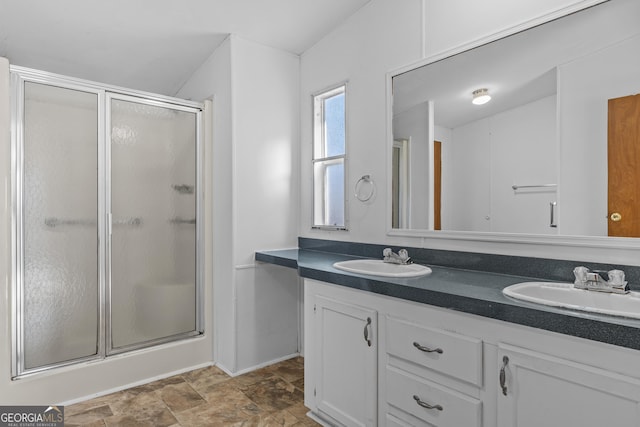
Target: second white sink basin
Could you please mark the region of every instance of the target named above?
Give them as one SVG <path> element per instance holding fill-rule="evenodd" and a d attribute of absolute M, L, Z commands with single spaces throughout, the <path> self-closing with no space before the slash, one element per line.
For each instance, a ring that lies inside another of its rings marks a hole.
<path fill-rule="evenodd" d="M 417 264 L 395 264 L 383 262 L 382 260 L 368 259 L 357 260 L 352 260 L 337 262 L 332 265 L 336 268 L 345 271 L 361 274 L 389 277 L 396 277 L 400 278 L 415 277 L 426 275 L 432 272 L 431 268 Z"/>
<path fill-rule="evenodd" d="M 573 288 L 573 283 L 525 282 L 508 286 L 503 290 L 503 294 L 518 299 L 535 303 L 584 311 L 588 312 L 640 319 L 640 293 L 633 291 L 627 294 L 615 294 Z"/>

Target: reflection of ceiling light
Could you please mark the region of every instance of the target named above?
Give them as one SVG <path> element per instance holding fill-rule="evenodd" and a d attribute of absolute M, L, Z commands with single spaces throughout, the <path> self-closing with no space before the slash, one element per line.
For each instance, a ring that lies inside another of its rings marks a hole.
<path fill-rule="evenodd" d="M 484 88 L 480 89 L 478 89 L 472 92 L 473 97 L 472 102 L 473 104 L 477 105 L 481 105 L 486 103 L 490 101 L 491 97 L 488 92 L 488 89 Z"/>

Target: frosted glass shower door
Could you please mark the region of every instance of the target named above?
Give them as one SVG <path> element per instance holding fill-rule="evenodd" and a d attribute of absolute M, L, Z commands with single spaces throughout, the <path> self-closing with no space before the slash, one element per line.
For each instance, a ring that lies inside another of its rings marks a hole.
<path fill-rule="evenodd" d="M 196 111 L 160 102 L 146 101 L 133 97 L 107 94 L 110 117 L 107 121 L 107 129 L 110 134 L 111 194 L 110 199 L 112 224 L 111 231 L 110 316 L 111 341 L 110 352 L 117 352 L 126 348 L 139 347 L 178 336 L 196 333 L 198 313 L 196 299 L 197 288 L 196 235 L 197 132 L 198 122 Z"/>
<path fill-rule="evenodd" d="M 90 92 L 27 81 L 23 85 L 22 138 L 17 150 L 17 193 L 23 203 L 18 203 L 18 233 L 17 270 L 22 272 L 18 279 L 19 334 L 18 347 L 22 353 L 18 369 L 22 372 L 98 355 L 99 349 L 99 286 L 100 282 L 98 236 L 98 94 Z"/>

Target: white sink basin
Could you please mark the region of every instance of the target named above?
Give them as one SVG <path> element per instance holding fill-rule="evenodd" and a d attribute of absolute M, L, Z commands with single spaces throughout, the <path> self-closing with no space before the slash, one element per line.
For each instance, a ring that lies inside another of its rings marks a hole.
<path fill-rule="evenodd" d="M 381 260 L 367 259 L 362 260 L 352 260 L 333 263 L 333 267 L 345 271 L 361 274 L 389 277 L 405 278 L 410 277 L 417 277 L 429 274 L 433 271 L 428 267 L 417 264 L 398 264 L 386 263 Z"/>
<path fill-rule="evenodd" d="M 506 296 L 535 303 L 578 310 L 595 313 L 634 318 L 640 319 L 640 292 L 631 292 L 627 294 L 614 294 L 573 288 L 573 283 L 529 282 L 523 282 L 506 287 L 503 291 Z"/>

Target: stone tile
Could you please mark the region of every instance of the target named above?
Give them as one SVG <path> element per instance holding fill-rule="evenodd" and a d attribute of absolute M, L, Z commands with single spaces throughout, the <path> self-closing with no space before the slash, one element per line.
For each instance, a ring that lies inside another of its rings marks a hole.
<path fill-rule="evenodd" d="M 136 394 L 130 398 L 115 402 L 110 405 L 115 416 L 128 415 L 134 416 L 138 420 L 152 420 L 161 418 L 168 409 L 162 399 L 153 392 L 148 392 L 146 393 Z M 165 425 L 170 425 L 170 423 Z"/>
<path fill-rule="evenodd" d="M 86 424 L 85 424 L 81 427 L 106 427 L 104 420 L 100 420 L 92 423 Z M 65 424 L 65 425 L 70 426 L 72 425 Z"/>
<path fill-rule="evenodd" d="M 304 393 L 304 378 L 300 378 L 299 380 L 293 381 L 290 383 L 293 385 L 297 388 L 302 392 Z"/>
<path fill-rule="evenodd" d="M 176 419 L 170 411 L 165 407 L 163 410 L 154 412 L 152 417 L 144 417 L 142 413 L 125 414 L 109 417 L 104 419 L 105 424 L 107 427 L 114 426 L 141 426 L 164 427 L 179 425 Z"/>
<path fill-rule="evenodd" d="M 246 418 L 261 414 L 265 411 L 261 408 L 244 393 L 230 382 L 225 382 L 215 388 L 205 396 L 209 406 L 216 411 L 227 413 L 236 411 L 240 411 L 244 414 Z"/>
<path fill-rule="evenodd" d="M 277 377 L 273 377 L 239 389 L 261 408 L 269 412 L 279 411 L 287 408 L 295 404 L 303 401 L 303 393 L 291 384 Z"/>
<path fill-rule="evenodd" d="M 174 425 L 178 422 L 173 413 L 166 407 L 164 410 L 158 413 L 155 413 L 153 418 L 148 419 L 154 427 L 168 427 Z M 148 421 L 145 419 L 137 419 L 140 421 Z"/>
<path fill-rule="evenodd" d="M 292 382 L 296 381 L 304 377 L 304 359 L 300 357 L 289 359 L 266 368 L 268 370 L 279 376 L 287 381 Z"/>
<path fill-rule="evenodd" d="M 304 404 L 303 402 L 298 402 L 287 409 L 289 412 L 298 418 L 303 420 L 308 418 L 306 415 L 309 410 Z"/>
<path fill-rule="evenodd" d="M 202 404 L 206 403 L 205 399 L 188 384 L 185 382 L 173 385 L 169 385 L 161 389 L 156 392 L 169 409 L 173 412 L 180 412 Z"/>
<path fill-rule="evenodd" d="M 163 388 L 169 385 L 181 384 L 185 382 L 184 378 L 178 375 L 159 380 L 149 383 L 134 387 L 123 391 L 127 398 L 140 394 L 149 393 Z"/>
<path fill-rule="evenodd" d="M 307 411 L 303 404 L 304 371 L 302 358 L 294 358 L 256 371 L 232 378 L 215 366 L 200 369 L 65 407 L 65 425 L 72 427 L 76 426 L 93 427 L 120 426 L 186 427 L 199 426 L 269 426 L 273 425 L 292 426 L 314 426 L 319 425 L 305 415 Z"/>
<path fill-rule="evenodd" d="M 271 369 L 265 368 L 261 368 L 261 369 L 254 371 L 232 378 L 231 381 L 239 387 L 243 387 L 248 386 L 272 377 L 275 376 Z"/>
<path fill-rule="evenodd" d="M 231 379 L 225 372 L 215 366 L 209 367 L 191 371 L 181 375 L 184 380 L 194 388 L 198 392 L 202 395 L 204 395 L 210 391 L 216 385 Z"/>
<path fill-rule="evenodd" d="M 245 414 L 239 411 L 233 411 L 221 412 L 217 411 L 212 408 L 206 408 L 205 410 L 197 411 L 185 411 L 177 415 L 177 417 L 181 426 L 210 426 L 212 427 L 233 425 L 241 422 L 247 418 Z"/>
<path fill-rule="evenodd" d="M 135 417 L 131 415 L 121 415 L 107 418 L 104 420 L 106 427 L 124 427 L 122 426 L 131 427 L 156 427 L 153 421 L 148 419 L 144 420 L 139 420 Z"/>
<path fill-rule="evenodd" d="M 299 427 L 304 425 L 299 419 L 284 409 L 283 411 L 274 412 L 263 415 L 258 415 L 238 423 L 233 424 L 233 427 L 268 427 L 272 426 L 295 427 Z"/>
<path fill-rule="evenodd" d="M 106 395 L 98 397 L 71 405 L 65 406 L 65 418 L 102 406 L 107 405 L 123 398 L 122 392 L 117 392 Z"/>
<path fill-rule="evenodd" d="M 81 412 L 77 412 L 72 410 L 70 415 L 65 407 L 65 425 L 73 426 L 74 425 L 86 425 L 101 420 L 114 414 L 108 404 L 103 404 L 100 406 L 90 407 Z"/>
<path fill-rule="evenodd" d="M 288 408 L 287 411 L 293 415 L 297 418 L 306 426 L 316 426 L 320 425 L 312 419 L 306 415 L 310 410 L 306 407 L 305 407 L 303 401 Z"/>

